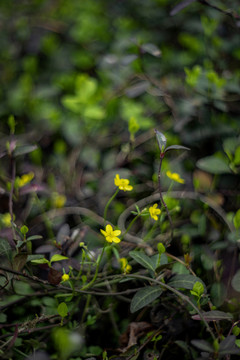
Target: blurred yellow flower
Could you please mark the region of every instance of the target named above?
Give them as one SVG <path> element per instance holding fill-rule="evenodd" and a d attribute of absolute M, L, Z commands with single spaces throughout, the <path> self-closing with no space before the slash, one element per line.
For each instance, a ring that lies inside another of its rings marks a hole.
<path fill-rule="evenodd" d="M 54 208 L 60 208 L 64 207 L 64 206 L 66 202 L 66 196 L 64 195 L 62 195 L 56 192 L 55 191 L 52 195 L 52 204 Z"/>
<path fill-rule="evenodd" d="M 120 258 L 119 261 L 121 265 L 121 268 L 122 272 L 126 274 L 131 272 L 132 268 L 132 266 L 128 264 L 128 262 L 126 258 Z"/>
<path fill-rule="evenodd" d="M 29 183 L 30 183 L 33 178 L 34 178 L 34 174 L 33 172 L 29 172 L 29 173 L 23 175 L 19 178 L 16 179 L 16 183 L 18 187 L 23 187 Z"/>
<path fill-rule="evenodd" d="M 151 207 L 149 208 L 149 212 L 151 217 L 155 220 L 157 221 L 158 220 L 158 216 L 156 216 L 161 214 L 161 211 L 158 207 L 157 209 L 158 205 L 156 203 Z"/>
<path fill-rule="evenodd" d="M 104 236 L 107 242 L 112 243 L 112 242 L 117 243 L 119 243 L 121 241 L 118 237 L 121 233 L 121 231 L 119 230 L 113 230 L 112 226 L 108 224 L 105 230 L 101 229 L 100 230 L 101 232 Z"/>
<path fill-rule="evenodd" d="M 64 281 L 64 282 L 69 280 L 69 275 L 67 274 L 63 274 L 62 277 L 62 281 Z"/>
<path fill-rule="evenodd" d="M 170 179 L 182 184 L 186 183 L 185 182 L 185 180 L 181 178 L 179 174 L 177 173 L 172 173 L 169 171 L 167 171 L 166 174 Z"/>
<path fill-rule="evenodd" d="M 10 213 L 4 213 L 6 214 L 2 214 L 1 217 L 1 221 L 3 225 L 3 226 L 7 227 L 11 227 L 12 226 L 11 221 L 11 217 Z"/>
<path fill-rule="evenodd" d="M 119 187 L 120 190 L 127 191 L 131 191 L 133 188 L 133 186 L 129 185 L 129 180 L 127 179 L 122 179 L 119 177 L 119 173 L 118 175 L 117 173 L 114 179 L 114 182 L 117 187 Z"/>

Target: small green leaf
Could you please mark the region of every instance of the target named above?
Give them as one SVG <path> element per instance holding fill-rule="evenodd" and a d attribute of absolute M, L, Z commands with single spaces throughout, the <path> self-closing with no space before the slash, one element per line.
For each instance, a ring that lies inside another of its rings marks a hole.
<path fill-rule="evenodd" d="M 149 257 L 145 254 L 141 252 L 137 251 L 130 251 L 129 254 L 132 258 L 145 268 L 146 268 L 154 272 L 156 267 L 156 266 L 153 262 L 150 257 Z"/>
<path fill-rule="evenodd" d="M 37 260 L 45 258 L 42 256 L 44 255 L 38 254 L 34 255 L 28 255 L 27 260 L 27 262 L 34 260 Z"/>
<path fill-rule="evenodd" d="M 234 159 L 234 164 L 238 166 L 239 164 L 240 166 L 240 146 L 238 146 L 235 152 Z"/>
<path fill-rule="evenodd" d="M 164 134 L 162 134 L 162 133 L 155 129 L 155 131 L 156 135 L 159 148 L 161 153 L 162 153 L 166 150 L 165 149 L 166 146 L 167 140 Z"/>
<path fill-rule="evenodd" d="M 47 259 L 43 258 L 39 259 L 33 260 L 31 260 L 31 263 L 36 264 L 50 264 L 50 263 Z"/>
<path fill-rule="evenodd" d="M 164 245 L 162 243 L 158 243 L 157 247 L 159 255 L 160 254 L 161 254 L 165 253 L 166 249 Z"/>
<path fill-rule="evenodd" d="M 193 292 L 194 292 L 198 295 L 196 296 L 201 296 L 204 292 L 204 287 L 202 283 L 203 282 L 196 281 L 193 286 Z"/>
<path fill-rule="evenodd" d="M 25 237 L 26 235 L 27 234 L 29 230 L 27 226 L 25 225 L 24 225 L 20 228 L 20 231 Z"/>
<path fill-rule="evenodd" d="M 233 220 L 235 228 L 238 229 L 240 228 L 240 208 L 236 213 Z"/>
<path fill-rule="evenodd" d="M 61 254 L 55 254 L 55 256 L 54 254 L 50 260 L 50 263 L 58 261 L 60 261 L 68 259 L 68 257 L 60 255 Z"/>
<path fill-rule="evenodd" d="M 29 237 L 25 240 L 27 241 L 30 241 L 42 239 L 43 237 L 40 235 L 34 235 Z"/>
<path fill-rule="evenodd" d="M 178 274 L 180 275 L 175 275 L 169 282 L 168 284 L 172 287 L 176 288 L 180 288 L 192 290 L 195 283 L 197 282 L 201 282 L 203 285 L 205 290 L 204 290 L 206 293 L 206 289 L 204 284 L 201 279 L 190 274 Z"/>
<path fill-rule="evenodd" d="M 238 338 L 235 342 L 235 344 L 239 349 L 240 347 L 240 340 Z"/>
<path fill-rule="evenodd" d="M 146 287 L 138 291 L 134 296 L 131 302 L 130 309 L 131 313 L 135 312 L 147 305 L 151 303 L 153 301 L 160 296 L 163 290 L 162 290 L 161 286 L 146 286 Z"/>
<path fill-rule="evenodd" d="M 36 145 L 25 145 L 23 146 L 17 146 L 13 153 L 14 157 L 27 154 L 32 152 L 38 148 L 38 146 Z"/>
<path fill-rule="evenodd" d="M 239 355 L 240 353 L 240 349 L 238 349 L 235 345 L 236 339 L 235 335 L 229 335 L 231 336 L 227 336 L 220 344 L 219 349 L 219 354 L 224 355 L 231 355 L 229 354 L 235 355 L 233 354 Z"/>
<path fill-rule="evenodd" d="M 199 160 L 198 160 L 196 164 L 200 169 L 210 173 L 215 174 L 231 173 L 231 171 L 228 165 L 227 161 L 224 160 L 217 157 L 213 155 L 213 156 L 206 157 Z"/>
<path fill-rule="evenodd" d="M 170 150 L 190 150 L 190 148 L 180 145 L 173 145 L 168 147 L 165 149 L 165 153 L 166 152 Z"/>
<path fill-rule="evenodd" d="M 67 316 L 68 314 L 68 308 L 65 302 L 63 302 L 59 304 L 57 310 L 58 314 L 63 318 Z"/>
<path fill-rule="evenodd" d="M 192 340 L 191 343 L 192 345 L 201 350 L 204 351 L 212 353 L 214 352 L 214 350 L 213 346 L 206 341 L 204 340 Z"/>
<path fill-rule="evenodd" d="M 240 333 L 240 328 L 238 326 L 234 326 L 232 330 L 233 334 L 233 335 L 238 336 Z"/>
<path fill-rule="evenodd" d="M 232 321 L 233 316 L 229 313 L 223 312 L 224 311 L 211 310 L 213 311 L 203 312 L 201 313 L 203 318 L 207 321 L 214 321 L 227 320 Z M 192 318 L 194 320 L 202 320 L 202 318 L 198 315 L 193 315 Z"/>
<path fill-rule="evenodd" d="M 211 287 L 210 294 L 213 304 L 218 307 L 222 305 L 226 298 L 227 293 L 225 285 L 222 283 L 213 283 L 213 285 Z"/>

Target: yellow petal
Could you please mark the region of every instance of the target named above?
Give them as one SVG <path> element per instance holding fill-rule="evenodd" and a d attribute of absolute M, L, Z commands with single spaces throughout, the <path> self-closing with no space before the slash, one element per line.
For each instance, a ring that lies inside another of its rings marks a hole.
<path fill-rule="evenodd" d="M 106 226 L 106 231 L 108 234 L 112 232 L 113 230 L 112 226 L 109 224 Z"/>
<path fill-rule="evenodd" d="M 117 243 L 119 243 L 121 240 L 117 237 L 112 237 L 112 242 Z"/>
<path fill-rule="evenodd" d="M 113 232 L 113 236 L 118 236 L 122 233 L 121 232 L 120 230 L 116 230 L 114 231 Z"/>
<path fill-rule="evenodd" d="M 106 236 L 106 241 L 110 243 L 114 242 L 113 241 L 113 238 L 110 236 Z"/>
<path fill-rule="evenodd" d="M 105 231 L 102 229 L 100 229 L 100 231 L 106 238 L 107 235 L 106 231 Z"/>

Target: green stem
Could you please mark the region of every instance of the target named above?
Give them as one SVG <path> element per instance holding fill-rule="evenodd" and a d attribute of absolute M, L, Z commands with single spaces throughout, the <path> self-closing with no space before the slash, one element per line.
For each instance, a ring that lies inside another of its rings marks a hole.
<path fill-rule="evenodd" d="M 141 211 L 139 214 L 135 216 L 133 220 L 131 221 L 123 235 L 122 234 L 121 238 L 125 238 L 124 237 L 129 231 L 138 218 L 141 216 Z"/>
<path fill-rule="evenodd" d="M 104 227 L 106 224 L 107 212 L 110 204 L 114 199 L 118 193 L 119 191 L 119 187 L 116 191 L 108 201 L 105 207 L 104 212 Z"/>
<path fill-rule="evenodd" d="M 84 319 L 85 317 L 89 308 L 90 303 L 92 295 L 88 294 L 87 297 L 86 303 L 84 308 L 81 320 L 82 325 L 84 321 Z"/>
<path fill-rule="evenodd" d="M 87 284 L 81 288 L 81 290 L 85 290 L 92 286 L 92 283 L 93 285 L 96 279 L 98 274 L 101 261 L 106 247 L 106 242 L 105 242 L 100 256 L 97 262 L 97 264 L 94 276 L 92 280 Z"/>
<path fill-rule="evenodd" d="M 171 217 L 167 206 L 163 198 L 162 193 L 160 177 L 161 177 L 161 170 L 162 162 L 164 154 L 163 152 L 163 156 L 161 153 L 160 155 L 160 159 L 158 175 L 158 181 L 159 193 L 161 202 L 165 209 L 167 214 L 170 225 L 171 231 L 171 239 L 169 243 L 167 245 L 173 240 L 173 225 Z"/>

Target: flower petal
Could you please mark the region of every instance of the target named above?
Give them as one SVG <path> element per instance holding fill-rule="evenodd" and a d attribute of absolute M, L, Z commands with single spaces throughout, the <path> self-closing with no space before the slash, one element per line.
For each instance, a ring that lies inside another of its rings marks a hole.
<path fill-rule="evenodd" d="M 100 231 L 104 236 L 105 237 L 109 234 L 105 233 L 107 232 L 102 229 L 100 229 Z"/>
<path fill-rule="evenodd" d="M 106 236 L 106 241 L 110 243 L 114 242 L 113 241 L 113 237 L 111 236 Z"/>
<path fill-rule="evenodd" d="M 121 240 L 117 237 L 112 237 L 112 242 L 117 243 L 119 243 Z"/>
<path fill-rule="evenodd" d="M 113 236 L 117 236 L 116 237 L 120 235 L 121 234 L 121 230 L 117 230 L 113 231 Z"/>
<path fill-rule="evenodd" d="M 106 226 L 106 230 L 107 234 L 110 234 L 113 230 L 112 226 L 109 224 Z"/>

